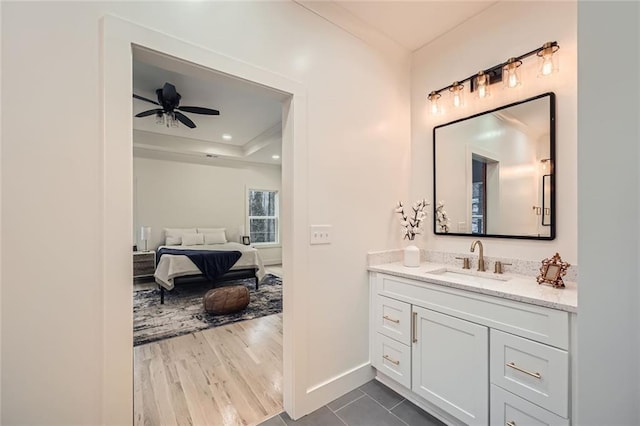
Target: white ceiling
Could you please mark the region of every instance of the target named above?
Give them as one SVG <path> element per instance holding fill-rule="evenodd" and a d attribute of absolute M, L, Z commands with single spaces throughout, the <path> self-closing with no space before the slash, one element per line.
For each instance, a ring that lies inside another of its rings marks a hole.
<path fill-rule="evenodd" d="M 275 164 L 281 164 L 280 159 L 273 159 L 272 155 L 281 155 L 281 117 L 283 94 L 270 89 L 149 51 L 136 49 L 134 53 L 133 70 L 133 93 L 157 101 L 155 90 L 168 82 L 174 85 L 181 96 L 180 106 L 197 106 L 220 110 L 219 117 L 184 112 L 197 126 L 193 130 L 181 124 L 176 128 L 167 127 L 156 123 L 155 115 L 139 118 L 133 116 L 134 148 L 137 155 L 148 156 L 152 153 L 177 154 L 183 159 L 187 156 L 209 158 L 212 162 L 220 159 Z M 133 115 L 159 106 L 132 97 Z M 232 140 L 224 140 L 222 134 L 231 134 Z"/>
<path fill-rule="evenodd" d="M 198 106 L 220 110 L 220 116 L 213 116 L 185 113 L 196 125 L 194 130 L 180 124 L 177 129 L 157 124 L 154 115 L 142 118 L 133 118 L 134 138 L 134 153 L 140 156 L 217 163 L 250 162 L 280 165 L 281 159 L 272 159 L 272 155 L 281 155 L 281 110 L 285 94 L 177 59 L 135 47 L 133 67 L 133 93 L 153 100 L 157 99 L 155 91 L 167 82 L 173 84 L 181 95 L 180 106 Z M 414 51 L 489 7 L 497 1 L 318 1 L 293 0 L 348 31 L 362 34 L 362 29 L 366 27 L 366 32 L 380 34 L 378 39 L 390 40 L 408 50 Z M 158 107 L 153 104 L 133 98 L 133 114 Z M 224 133 L 232 135 L 231 141 L 221 138 Z"/>
<path fill-rule="evenodd" d="M 407 49 L 411 51 L 418 49 L 441 35 L 454 28 L 497 2 L 492 1 L 376 1 L 333 1 L 336 4 Z"/>

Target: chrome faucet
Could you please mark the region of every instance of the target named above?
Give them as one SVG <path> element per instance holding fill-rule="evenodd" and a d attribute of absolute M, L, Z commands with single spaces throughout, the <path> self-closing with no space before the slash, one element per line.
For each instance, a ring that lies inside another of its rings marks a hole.
<path fill-rule="evenodd" d="M 472 252 L 476 251 L 475 250 L 476 245 L 480 246 L 479 247 L 478 269 L 476 270 L 484 272 L 486 270 L 485 267 L 485 263 L 483 253 L 483 246 L 480 240 L 476 240 L 472 242 L 470 250 Z"/>

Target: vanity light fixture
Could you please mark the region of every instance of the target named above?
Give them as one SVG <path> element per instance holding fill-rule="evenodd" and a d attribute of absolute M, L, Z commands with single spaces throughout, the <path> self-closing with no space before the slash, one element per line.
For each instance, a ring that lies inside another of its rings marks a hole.
<path fill-rule="evenodd" d="M 503 67 L 503 82 L 507 88 L 515 88 L 521 84 L 520 74 L 518 68 L 522 65 L 522 61 L 512 57 L 507 62 Z"/>
<path fill-rule="evenodd" d="M 452 93 L 452 101 L 455 107 L 464 105 L 464 83 L 468 80 L 470 93 L 476 92 L 476 96 L 481 99 L 486 98 L 489 94 L 489 86 L 502 81 L 507 88 L 513 88 L 517 87 L 521 84 L 521 80 L 518 68 L 523 64 L 523 60 L 534 55 L 539 58 L 540 64 L 538 71 L 538 76 L 548 76 L 558 71 L 558 58 L 556 52 L 560 49 L 557 41 L 543 43 L 545 45 L 519 56 L 510 58 L 505 62 L 480 71 L 464 79 L 458 80 L 450 85 L 437 90 L 432 91 L 427 97 L 430 103 L 430 110 L 432 115 L 436 115 L 442 113 L 442 108 L 438 101 L 441 97 L 441 93 L 448 90 Z"/>
<path fill-rule="evenodd" d="M 550 169 L 551 162 L 550 158 L 544 158 L 540 160 L 540 161 L 543 173 L 544 172 L 549 171 L 551 171 L 547 169 Z"/>
<path fill-rule="evenodd" d="M 554 45 L 550 42 L 546 42 L 543 46 L 542 50 L 538 51 L 536 54 L 539 58 L 540 64 L 538 74 L 540 76 L 548 76 L 558 71 L 558 56 L 556 53 L 559 49 L 558 44 Z"/>
<path fill-rule="evenodd" d="M 481 99 L 490 96 L 490 91 L 489 87 L 490 83 L 490 76 L 485 73 L 482 69 L 474 78 L 477 97 Z"/>
<path fill-rule="evenodd" d="M 439 99 L 441 98 L 441 94 L 434 91 L 428 95 L 428 100 L 431 102 L 430 107 L 431 113 L 432 115 L 436 115 L 440 113 L 441 109 L 439 103 Z"/>
<path fill-rule="evenodd" d="M 451 87 L 449 89 L 452 95 L 452 103 L 455 108 L 461 108 L 464 104 L 464 85 L 456 81 L 452 83 Z"/>

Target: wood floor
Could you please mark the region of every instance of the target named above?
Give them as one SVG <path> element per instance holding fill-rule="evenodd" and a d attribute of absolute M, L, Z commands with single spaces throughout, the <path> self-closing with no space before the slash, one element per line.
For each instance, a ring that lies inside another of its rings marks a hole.
<path fill-rule="evenodd" d="M 134 348 L 134 425 L 256 425 L 282 411 L 282 314 L 276 314 L 139 346 Z"/>

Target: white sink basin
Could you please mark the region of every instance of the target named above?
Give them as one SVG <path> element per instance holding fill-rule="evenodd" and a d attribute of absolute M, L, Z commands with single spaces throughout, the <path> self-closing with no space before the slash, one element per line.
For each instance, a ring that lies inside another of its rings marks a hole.
<path fill-rule="evenodd" d="M 470 270 L 447 268 L 440 268 L 425 272 L 427 274 L 431 274 L 464 282 L 482 284 L 494 284 L 498 282 L 504 282 L 509 280 L 511 278 L 505 276 L 488 272 L 482 272 Z"/>

